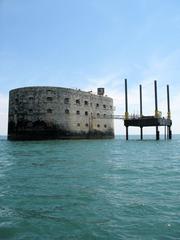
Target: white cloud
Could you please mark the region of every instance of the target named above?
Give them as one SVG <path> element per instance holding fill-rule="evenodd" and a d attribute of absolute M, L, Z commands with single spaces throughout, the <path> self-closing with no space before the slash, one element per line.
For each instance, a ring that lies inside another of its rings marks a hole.
<path fill-rule="evenodd" d="M 141 66 L 136 66 L 142 71 L 138 74 L 140 77 L 141 81 L 137 82 L 135 87 L 132 83 L 132 79 L 129 80 L 128 85 L 128 93 L 129 113 L 139 114 L 139 84 L 142 84 L 143 94 L 143 111 L 144 115 L 154 115 L 154 110 L 155 106 L 154 99 L 154 80 L 157 80 L 158 90 L 158 108 L 162 113 L 165 118 L 167 115 L 167 92 L 166 85 L 169 84 L 170 86 L 170 92 L 171 108 L 173 123 L 173 131 L 176 133 L 180 133 L 180 126 L 178 123 L 178 119 L 180 119 L 180 100 L 178 84 L 177 78 L 180 74 L 179 63 L 180 50 L 179 49 L 166 56 L 161 58 L 156 56 L 151 58 L 147 67 Z M 91 90 L 95 91 L 99 87 L 105 87 L 107 95 L 114 99 L 114 104 L 116 108 L 115 114 L 124 114 L 124 81 L 120 75 L 121 74 L 110 74 L 104 77 L 96 78 L 89 78 L 88 81 L 86 90 Z M 115 130 L 116 134 L 124 134 L 125 130 L 122 121 L 116 120 L 115 123 Z M 129 130 L 133 134 L 139 134 L 139 128 L 133 128 Z M 151 128 L 146 128 L 145 132 L 149 134 L 154 134 L 154 130 Z M 162 132 L 165 130 L 161 126 L 160 131 Z"/>
<path fill-rule="evenodd" d="M 169 84 L 170 86 L 170 92 L 171 112 L 173 123 L 172 127 L 174 133 L 180 133 L 180 127 L 178 123 L 178 119 L 180 118 L 180 108 L 179 85 L 180 87 L 179 80 L 180 72 L 179 65 L 180 49 L 176 49 L 176 50 L 172 52 L 164 57 L 155 57 L 151 58 L 151 60 L 148 67 L 144 70 L 143 75 L 144 97 L 145 95 L 144 104 L 145 102 L 147 107 L 149 105 L 153 106 L 154 102 L 154 95 L 152 95 L 153 91 L 152 87 L 151 90 L 151 96 L 149 91 L 150 89 L 150 81 L 152 81 L 155 79 L 159 80 L 158 81 L 158 95 L 159 111 L 160 109 L 165 117 L 167 114 L 167 92 L 166 85 Z"/>
<path fill-rule="evenodd" d="M 88 78 L 87 83 L 86 91 L 92 90 L 93 92 L 97 92 L 97 88 L 100 87 L 104 87 L 105 89 L 105 95 L 107 94 L 108 96 L 113 98 L 114 104 L 114 105 L 116 108 L 115 112 L 113 113 L 116 115 L 123 115 L 124 113 L 124 82 L 122 78 L 119 74 L 110 74 L 108 75 L 103 77 L 97 78 Z M 123 120 L 115 120 L 115 133 L 118 134 L 124 134 Z"/>

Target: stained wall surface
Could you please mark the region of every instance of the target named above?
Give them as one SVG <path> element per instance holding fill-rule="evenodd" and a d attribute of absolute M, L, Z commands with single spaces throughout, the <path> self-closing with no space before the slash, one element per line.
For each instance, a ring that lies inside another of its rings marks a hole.
<path fill-rule="evenodd" d="M 25 87 L 11 90 L 9 94 L 9 111 L 8 134 L 8 140 L 15 140 L 38 139 L 50 139 L 95 138 L 114 138 L 114 125 L 112 117 L 113 113 L 113 102 L 112 98 L 98 95 L 83 91 L 57 87 Z"/>

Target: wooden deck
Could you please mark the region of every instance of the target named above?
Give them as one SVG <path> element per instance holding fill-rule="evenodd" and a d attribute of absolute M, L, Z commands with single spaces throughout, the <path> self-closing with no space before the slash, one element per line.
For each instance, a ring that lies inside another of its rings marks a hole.
<path fill-rule="evenodd" d="M 130 126 L 139 127 L 143 127 L 160 126 L 169 126 L 169 128 L 172 124 L 172 120 L 168 119 L 163 117 L 157 118 L 154 116 L 142 116 L 142 117 L 126 119 L 124 121 L 124 126 L 128 127 Z"/>

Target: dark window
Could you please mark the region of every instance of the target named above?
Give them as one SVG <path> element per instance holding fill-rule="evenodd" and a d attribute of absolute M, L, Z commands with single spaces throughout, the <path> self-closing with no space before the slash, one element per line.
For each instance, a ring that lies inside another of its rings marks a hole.
<path fill-rule="evenodd" d="M 80 115 L 80 111 L 78 109 L 76 112 L 77 115 Z"/>
<path fill-rule="evenodd" d="M 107 128 L 107 125 L 105 123 L 104 128 Z"/>
<path fill-rule="evenodd" d="M 65 109 L 65 113 L 68 114 L 69 114 L 69 109 Z"/>
<path fill-rule="evenodd" d="M 85 100 L 84 103 L 84 105 L 88 105 L 88 101 Z"/>
<path fill-rule="evenodd" d="M 53 92 L 53 91 L 49 89 L 48 91 L 47 89 L 47 94 L 52 94 Z"/>
<path fill-rule="evenodd" d="M 103 105 L 103 108 L 106 109 L 106 105 Z"/>
<path fill-rule="evenodd" d="M 100 116 L 100 113 L 97 113 L 97 118 L 101 117 Z"/>
<path fill-rule="evenodd" d="M 98 129 L 100 126 L 98 123 L 97 125 Z"/>
<path fill-rule="evenodd" d="M 28 122 L 27 125 L 27 127 L 33 127 L 33 123 L 32 122 Z"/>
<path fill-rule="evenodd" d="M 106 118 L 106 114 L 104 114 L 104 118 Z"/>
<path fill-rule="evenodd" d="M 65 104 L 68 104 L 69 102 L 69 98 L 65 98 L 64 101 Z"/>
<path fill-rule="evenodd" d="M 89 126 L 87 122 L 85 125 L 87 128 Z"/>
<path fill-rule="evenodd" d="M 97 109 L 99 106 L 98 102 L 96 105 Z"/>
<path fill-rule="evenodd" d="M 52 97 L 47 97 L 47 101 L 52 101 Z"/>
<path fill-rule="evenodd" d="M 78 128 L 80 125 L 80 123 L 77 123 Z"/>
<path fill-rule="evenodd" d="M 30 95 L 29 100 L 33 100 L 33 97 L 31 96 Z"/>
<path fill-rule="evenodd" d="M 76 104 L 80 105 L 78 104 L 80 104 L 80 100 L 78 99 L 76 99 Z"/>
<path fill-rule="evenodd" d="M 110 109 L 112 109 L 112 106 L 110 106 Z"/>
<path fill-rule="evenodd" d="M 34 111 L 31 109 L 29 109 L 29 113 L 32 113 Z"/>
<path fill-rule="evenodd" d="M 85 113 L 86 117 L 88 114 L 88 112 L 86 110 Z"/>
<path fill-rule="evenodd" d="M 52 109 L 47 109 L 47 113 L 52 113 Z"/>

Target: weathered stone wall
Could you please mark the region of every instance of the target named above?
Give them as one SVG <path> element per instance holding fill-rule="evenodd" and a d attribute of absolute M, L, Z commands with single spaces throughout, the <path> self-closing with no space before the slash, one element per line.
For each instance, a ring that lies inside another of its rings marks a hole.
<path fill-rule="evenodd" d="M 56 87 L 27 87 L 16 89 L 10 91 L 9 100 L 9 112 L 8 135 L 8 139 L 13 140 L 38 139 L 55 139 L 78 138 L 114 138 L 114 130 L 113 119 L 107 118 L 113 114 L 113 100 L 108 97 L 96 95 L 89 92 L 83 92 L 85 91 Z"/>

